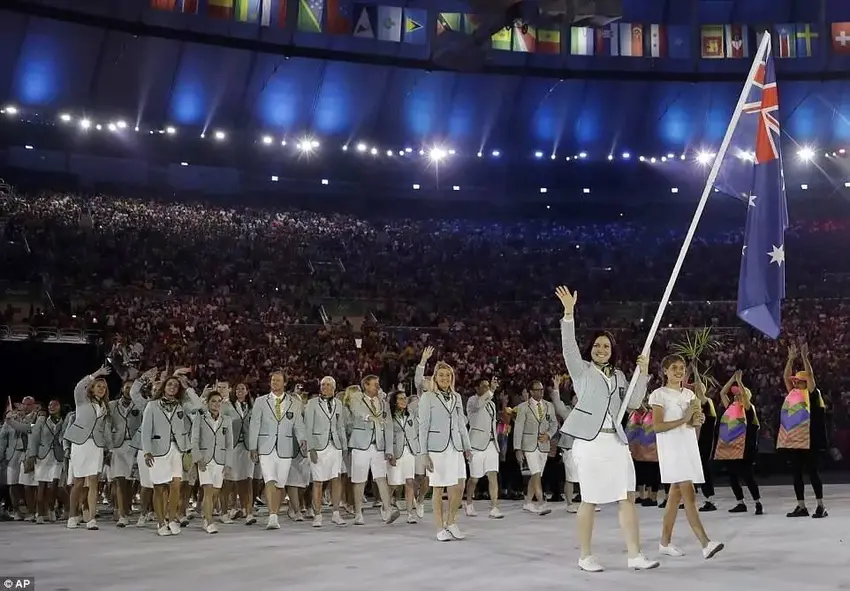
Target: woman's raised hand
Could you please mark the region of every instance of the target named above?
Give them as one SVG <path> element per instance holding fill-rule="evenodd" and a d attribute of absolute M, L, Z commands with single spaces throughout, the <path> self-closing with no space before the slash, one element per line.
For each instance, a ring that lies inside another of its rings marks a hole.
<path fill-rule="evenodd" d="M 649 360 L 647 356 L 641 355 L 637 359 L 637 365 L 641 372 L 645 375 L 649 376 Z"/>
<path fill-rule="evenodd" d="M 564 315 L 568 316 L 573 314 L 574 308 L 577 301 L 577 291 L 572 292 L 565 286 L 558 286 L 556 290 L 555 294 L 562 304 L 564 309 Z"/>

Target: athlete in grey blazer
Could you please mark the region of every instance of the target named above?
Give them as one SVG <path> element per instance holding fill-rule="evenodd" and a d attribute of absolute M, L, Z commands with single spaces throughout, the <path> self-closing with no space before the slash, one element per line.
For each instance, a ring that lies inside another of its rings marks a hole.
<path fill-rule="evenodd" d="M 44 523 L 45 518 L 54 522 L 56 518 L 53 509 L 54 503 L 59 487 L 65 456 L 63 441 L 64 423 L 61 413 L 61 407 L 58 400 L 52 400 L 48 406 L 48 414 L 38 417 L 28 438 L 27 461 L 34 465 L 36 479 L 38 486 L 36 504 L 36 523 Z"/>
<path fill-rule="evenodd" d="M 546 506 L 542 488 L 542 475 L 547 460 L 552 438 L 557 432 L 559 425 L 553 403 L 543 399 L 544 387 L 540 381 L 534 381 L 531 386 L 529 399 L 518 406 L 513 428 L 513 442 L 518 462 L 522 465 L 522 459 L 525 459 L 530 472 L 530 476 L 523 510 L 541 515 L 545 515 L 551 512 Z M 535 497 L 539 503 L 534 503 Z"/>
<path fill-rule="evenodd" d="M 466 485 L 466 514 L 471 517 L 477 516 L 474 504 L 474 495 L 480 478 L 487 476 L 491 510 L 489 518 L 500 519 L 504 517 L 499 508 L 499 486 L 498 482 L 499 456 L 499 448 L 497 430 L 497 408 L 493 399 L 499 386 L 498 378 L 494 377 L 489 381 L 483 380 L 479 383 L 477 395 L 470 396 L 467 402 L 466 409 L 469 425 L 469 435 L 472 452 L 469 475 Z"/>
<path fill-rule="evenodd" d="M 348 450 L 343 402 L 336 399 L 336 382 L 332 376 L 325 376 L 320 383 L 320 395 L 312 398 L 307 402 L 304 415 L 308 442 L 313 484 L 312 489 L 313 527 L 322 527 L 322 500 L 325 483 L 330 481 L 332 508 L 332 523 L 342 526 L 346 524 L 340 515 L 339 508 L 342 497 L 342 489 L 340 477 L 343 453 Z"/>

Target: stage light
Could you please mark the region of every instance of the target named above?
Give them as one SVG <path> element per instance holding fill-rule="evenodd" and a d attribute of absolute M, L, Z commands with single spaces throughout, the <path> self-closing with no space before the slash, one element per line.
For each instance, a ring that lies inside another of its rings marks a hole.
<path fill-rule="evenodd" d="M 343 145 L 342 147 L 342 151 L 344 151 L 344 152 L 348 151 L 348 147 L 347 145 Z"/>
<path fill-rule="evenodd" d="M 672 159 L 676 157 L 675 156 L 673 153 L 668 153 L 667 156 L 668 159 Z"/>
<path fill-rule="evenodd" d="M 480 150 L 478 153 L 477 151 L 477 157 L 480 158 L 481 158 L 483 154 L 482 153 Z"/>
<path fill-rule="evenodd" d="M 675 187 L 674 187 L 672 188 L 671 189 L 671 193 L 676 194 L 679 192 L 679 189 Z"/>
<path fill-rule="evenodd" d="M 10 115 L 14 115 L 18 113 L 18 109 L 14 106 L 13 105 L 9 105 L 5 107 L 5 113 L 9 114 Z"/>
<path fill-rule="evenodd" d="M 96 130 L 102 130 L 102 125 L 100 124 L 98 124 L 95 126 Z"/>
<path fill-rule="evenodd" d="M 379 152 L 378 151 L 377 148 L 373 147 L 370 151 L 370 154 L 375 155 Z"/>
<path fill-rule="evenodd" d="M 696 161 L 701 165 L 707 165 L 713 159 L 714 155 L 709 152 L 701 151 L 697 153 Z"/>
<path fill-rule="evenodd" d="M 279 179 L 280 178 L 276 175 L 272 175 L 270 178 L 271 181 L 273 182 L 277 182 Z"/>
<path fill-rule="evenodd" d="M 403 150 L 407 153 L 411 153 L 413 151 L 412 148 L 408 147 L 407 147 Z"/>
<path fill-rule="evenodd" d="M 622 158 L 625 160 L 629 160 L 631 156 L 629 152 L 623 152 L 622 154 Z"/>
<path fill-rule="evenodd" d="M 271 145 L 273 141 L 273 139 L 272 137 L 267 135 L 262 138 L 262 142 L 266 145 Z"/>
<path fill-rule="evenodd" d="M 174 135 L 176 132 L 176 128 L 172 126 L 168 126 L 167 128 L 166 126 L 165 132 L 170 135 Z"/>
<path fill-rule="evenodd" d="M 436 147 L 432 148 L 429 154 L 431 160 L 435 162 L 439 162 L 446 156 L 446 152 L 442 149 Z"/>
<path fill-rule="evenodd" d="M 328 185 L 329 183 L 328 179 L 322 179 L 321 182 L 322 185 Z"/>
<path fill-rule="evenodd" d="M 317 142 L 314 141 L 307 138 L 303 138 L 297 145 L 297 148 L 301 151 L 307 153 L 311 152 L 316 146 Z"/>
<path fill-rule="evenodd" d="M 425 152 L 422 148 L 421 150 L 420 148 L 419 153 L 420 156 L 424 156 L 425 154 Z"/>
<path fill-rule="evenodd" d="M 609 154 L 608 156 L 608 160 L 611 161 L 614 159 L 613 155 Z"/>
<path fill-rule="evenodd" d="M 500 157 L 501 154 L 499 150 L 493 150 L 490 154 L 494 157 Z"/>
<path fill-rule="evenodd" d="M 537 158 L 542 158 L 543 154 L 541 151 L 537 151 L 535 152 L 534 153 L 534 157 Z"/>
<path fill-rule="evenodd" d="M 583 194 L 590 194 L 591 191 L 590 188 L 584 188 L 583 190 Z"/>
<path fill-rule="evenodd" d="M 587 153 L 586 152 L 582 152 L 577 156 L 582 159 L 583 159 L 587 157 Z"/>
<path fill-rule="evenodd" d="M 394 154 L 392 150 L 387 150 L 386 154 L 388 155 L 386 156 L 392 157 Z"/>
<path fill-rule="evenodd" d="M 845 188 L 850 188 L 850 181 L 846 181 L 844 184 Z"/>
<path fill-rule="evenodd" d="M 553 153 L 550 157 L 551 160 L 555 160 L 556 159 L 556 155 Z"/>
<path fill-rule="evenodd" d="M 316 149 L 320 147 L 320 142 L 317 140 L 314 139 L 310 141 L 310 144 L 312 148 Z"/>
<path fill-rule="evenodd" d="M 662 156 L 661 159 L 662 162 L 666 162 L 667 161 L 667 157 L 666 156 Z"/>
<path fill-rule="evenodd" d="M 658 162 L 657 161 L 655 157 L 651 157 L 650 159 L 650 163 L 654 164 L 654 163 Z"/>
<path fill-rule="evenodd" d="M 286 140 L 282 140 L 281 142 L 281 146 L 283 146 L 283 147 L 287 146 L 287 142 Z"/>
<path fill-rule="evenodd" d="M 117 129 L 116 124 L 112 123 L 109 123 L 108 126 L 109 131 L 115 132 Z"/>
<path fill-rule="evenodd" d="M 640 156 L 639 159 L 640 162 L 644 162 L 646 160 L 644 156 Z"/>
<path fill-rule="evenodd" d="M 188 163 L 186 162 L 180 162 L 181 166 L 188 166 Z"/>
<path fill-rule="evenodd" d="M 448 152 L 449 155 L 455 155 L 456 153 L 457 152 L 453 149 L 449 149 Z"/>
<path fill-rule="evenodd" d="M 459 191 L 460 189 L 460 187 L 456 185 L 455 185 L 452 187 L 453 191 Z"/>
<path fill-rule="evenodd" d="M 23 147 L 27 150 L 32 150 L 34 149 L 32 145 L 26 145 Z"/>
<path fill-rule="evenodd" d="M 838 150 L 838 152 L 839 154 L 844 155 L 846 152 L 847 151 L 843 148 L 842 148 Z"/>
<path fill-rule="evenodd" d="M 226 134 L 222 131 L 219 130 L 214 133 L 214 136 L 216 140 L 222 141 L 226 138 Z"/>
<path fill-rule="evenodd" d="M 568 162 L 571 161 L 571 157 L 569 156 L 568 156 L 564 159 Z"/>
<path fill-rule="evenodd" d="M 815 155 L 814 151 L 810 146 L 805 146 L 798 151 L 798 156 L 801 161 L 807 162 L 813 159 Z"/>
<path fill-rule="evenodd" d="M 71 115 L 70 115 L 66 113 L 62 113 L 64 114 L 60 114 L 60 119 L 62 122 L 66 122 L 66 123 L 71 121 Z"/>
<path fill-rule="evenodd" d="M 201 133 L 200 136 L 201 139 L 205 139 L 206 136 L 205 133 Z"/>
<path fill-rule="evenodd" d="M 686 153 L 685 155 L 684 153 L 680 155 L 680 160 L 684 161 L 686 158 Z"/>
<path fill-rule="evenodd" d="M 412 186 L 413 190 L 418 190 L 420 189 L 420 185 L 418 184 L 413 184 Z"/>
<path fill-rule="evenodd" d="M 548 189 L 544 187 L 541 187 L 540 189 L 540 193 L 542 194 L 546 194 L 548 191 Z"/>
<path fill-rule="evenodd" d="M 801 184 L 801 189 L 804 190 L 808 190 L 808 185 L 806 184 Z"/>
<path fill-rule="evenodd" d="M 404 156 L 405 154 L 406 153 L 402 150 L 399 150 L 398 155 L 400 156 Z"/>
<path fill-rule="evenodd" d="M 126 122 L 122 120 L 120 120 L 116 122 L 116 124 L 117 128 L 121 129 L 125 129 L 127 126 Z"/>

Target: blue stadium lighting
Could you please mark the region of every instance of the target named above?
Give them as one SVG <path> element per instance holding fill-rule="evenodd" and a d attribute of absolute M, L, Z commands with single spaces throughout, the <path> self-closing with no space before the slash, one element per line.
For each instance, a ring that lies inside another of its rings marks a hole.
<path fill-rule="evenodd" d="M 279 179 L 279 177 L 275 175 L 272 175 L 270 179 L 273 182 L 277 182 Z"/>
<path fill-rule="evenodd" d="M 435 162 L 439 162 L 447 156 L 446 151 L 440 148 L 434 147 L 436 148 L 432 148 L 429 154 L 430 159 Z"/>
<path fill-rule="evenodd" d="M 201 133 L 200 136 L 201 139 L 205 139 L 206 136 L 205 133 Z"/>
<path fill-rule="evenodd" d="M 684 153 L 680 155 L 680 160 L 684 161 L 686 158 L 686 154 Z"/>
<path fill-rule="evenodd" d="M 403 150 L 407 153 L 411 153 L 413 151 L 412 148 L 408 147 L 407 147 Z"/>
<path fill-rule="evenodd" d="M 85 130 L 89 129 L 91 126 L 91 121 L 88 119 L 86 119 L 85 118 L 80 120 L 79 124 L 80 128 L 84 129 Z"/>
<path fill-rule="evenodd" d="M 490 154 L 494 157 L 500 157 L 501 154 L 499 150 L 493 150 Z"/>
<path fill-rule="evenodd" d="M 805 146 L 798 151 L 798 156 L 801 161 L 806 162 L 811 161 L 815 156 L 815 152 L 813 148 L 809 146 Z"/>
<path fill-rule="evenodd" d="M 553 153 L 550 157 L 551 160 L 555 160 L 556 159 L 556 155 Z"/>
<path fill-rule="evenodd" d="M 271 145 L 273 141 L 273 137 L 267 135 L 262 138 L 262 140 L 263 144 L 267 145 Z"/>
<path fill-rule="evenodd" d="M 671 159 L 675 158 L 675 155 L 672 153 L 668 153 L 666 157 L 669 159 Z"/>
<path fill-rule="evenodd" d="M 541 187 L 540 189 L 540 193 L 542 194 L 546 194 L 548 191 L 548 189 L 544 187 Z"/>
<path fill-rule="evenodd" d="M 342 151 L 346 152 L 347 150 L 348 152 L 348 145 L 346 144 L 342 146 Z"/>
<path fill-rule="evenodd" d="M 109 131 L 113 132 L 117 131 L 117 127 L 115 123 L 109 123 L 108 126 L 107 125 Z"/>
<path fill-rule="evenodd" d="M 119 129 L 126 129 L 127 125 L 125 121 L 121 120 L 118 120 L 115 125 Z"/>
<path fill-rule="evenodd" d="M 704 166 L 711 162 L 715 155 L 706 151 L 700 151 L 697 155 L 696 160 L 699 164 Z"/>
<path fill-rule="evenodd" d="M 387 154 L 388 157 L 392 157 L 394 154 L 392 150 L 387 150 L 386 154 Z"/>
<path fill-rule="evenodd" d="M 11 115 L 16 115 L 18 112 L 18 108 L 13 105 L 7 105 L 3 110 L 6 114 Z"/>
<path fill-rule="evenodd" d="M 534 152 L 534 157 L 537 158 L 541 158 L 543 157 L 543 153 L 541 151 L 538 151 Z"/>
<path fill-rule="evenodd" d="M 644 156 L 640 156 L 639 159 L 640 162 L 645 162 L 645 160 L 646 160 Z"/>
<path fill-rule="evenodd" d="M 371 147 L 370 153 L 373 155 L 377 155 L 378 151 L 377 148 L 373 147 L 372 149 Z"/>
<path fill-rule="evenodd" d="M 671 187 L 671 193 L 676 194 L 678 194 L 679 190 L 677 187 L 673 187 L 672 189 Z"/>
<path fill-rule="evenodd" d="M 460 189 L 460 187 L 456 185 L 455 185 L 452 187 L 453 191 L 459 191 Z"/>
<path fill-rule="evenodd" d="M 477 151 L 477 157 L 480 158 L 484 155 L 483 154 L 480 150 L 478 153 Z"/>
<path fill-rule="evenodd" d="M 23 147 L 27 150 L 32 150 L 34 149 L 32 145 L 26 145 Z"/>
<path fill-rule="evenodd" d="M 165 128 L 165 132 L 169 135 L 173 135 L 176 134 L 176 128 L 172 126 L 168 126 Z"/>
<path fill-rule="evenodd" d="M 569 156 L 568 156 L 564 159 L 568 162 L 571 161 L 572 158 Z"/>
<path fill-rule="evenodd" d="M 583 194 L 590 194 L 591 192 L 590 188 L 583 188 Z"/>
<path fill-rule="evenodd" d="M 181 166 L 188 166 L 188 163 L 186 162 L 180 162 Z"/>
<path fill-rule="evenodd" d="M 282 140 L 281 142 L 281 146 L 285 147 L 287 145 L 287 141 L 286 140 Z"/>
<path fill-rule="evenodd" d="M 99 131 L 102 130 L 102 126 L 101 124 L 97 124 L 95 127 L 95 129 Z"/>
<path fill-rule="evenodd" d="M 226 139 L 226 135 L 224 131 L 218 130 L 219 131 L 215 131 L 214 136 L 216 140 L 222 141 Z"/>
<path fill-rule="evenodd" d="M 655 157 L 651 157 L 650 159 L 650 163 L 654 164 L 654 163 L 658 162 L 657 161 Z"/>
<path fill-rule="evenodd" d="M 135 126 L 134 129 L 135 132 L 139 132 L 140 128 L 137 126 Z"/>
<path fill-rule="evenodd" d="M 582 159 L 583 159 L 587 158 L 587 154 L 586 152 L 582 152 L 577 156 Z"/>
<path fill-rule="evenodd" d="M 367 150 L 367 146 L 363 143 L 358 143 L 356 147 L 357 151 L 363 153 L 361 152 L 365 152 Z"/>
<path fill-rule="evenodd" d="M 418 190 L 420 189 L 420 185 L 418 184 L 413 184 L 412 186 L 413 190 Z"/>
<path fill-rule="evenodd" d="M 71 121 L 71 115 L 66 113 L 62 113 L 61 115 L 60 113 L 60 120 L 65 123 L 67 123 Z"/>
<path fill-rule="evenodd" d="M 613 161 L 614 157 L 612 154 L 609 154 L 608 157 L 608 161 Z"/>
<path fill-rule="evenodd" d="M 425 154 L 425 151 L 421 149 L 419 151 L 419 155 L 422 156 L 426 155 Z"/>
<path fill-rule="evenodd" d="M 398 154 L 399 156 L 403 156 L 405 155 L 405 151 L 403 150 L 399 150 Z"/>
<path fill-rule="evenodd" d="M 630 153 L 628 152 L 623 152 L 622 154 L 622 158 L 625 160 L 629 160 L 631 157 Z"/>
<path fill-rule="evenodd" d="M 329 183 L 328 179 L 322 179 L 321 182 L 321 184 L 325 186 L 329 184 Z"/>
<path fill-rule="evenodd" d="M 666 162 L 667 161 L 667 157 L 666 156 L 662 156 L 661 159 L 662 162 Z"/>
<path fill-rule="evenodd" d="M 317 140 L 314 139 L 310 141 L 310 147 L 316 149 L 320 147 L 320 142 Z"/>
<path fill-rule="evenodd" d="M 808 185 L 806 184 L 801 184 L 801 189 L 804 190 L 808 190 Z"/>
<path fill-rule="evenodd" d="M 456 153 L 457 152 L 453 149 L 449 149 L 448 152 L 449 155 L 455 155 Z"/>

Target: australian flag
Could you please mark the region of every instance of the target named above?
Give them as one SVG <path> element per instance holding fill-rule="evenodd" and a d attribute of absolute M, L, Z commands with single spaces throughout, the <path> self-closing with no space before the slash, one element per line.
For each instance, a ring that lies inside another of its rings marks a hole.
<path fill-rule="evenodd" d="M 747 214 L 738 289 L 737 312 L 740 319 L 775 340 L 780 332 L 781 303 L 785 296 L 785 233 L 788 223 L 787 207 L 780 144 L 779 102 L 775 71 L 775 60 L 770 47 L 770 36 L 766 35 L 758 52 L 742 98 L 739 116 L 728 150 L 721 165 L 715 188 L 747 202 Z"/>

